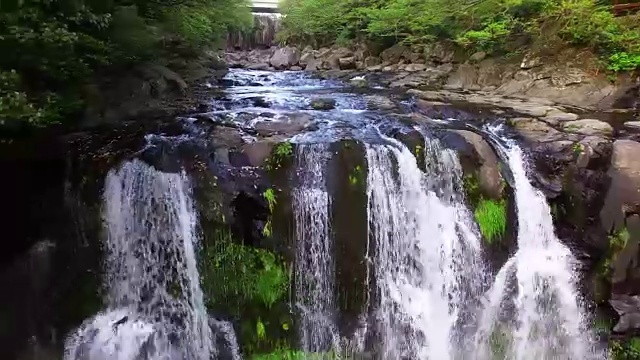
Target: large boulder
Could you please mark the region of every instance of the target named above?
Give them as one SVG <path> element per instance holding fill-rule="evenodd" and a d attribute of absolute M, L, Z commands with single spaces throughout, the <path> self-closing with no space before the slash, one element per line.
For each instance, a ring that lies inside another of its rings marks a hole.
<path fill-rule="evenodd" d="M 605 229 L 623 229 L 625 226 L 625 219 L 628 214 L 636 213 L 640 213 L 640 174 L 640 143 L 630 140 L 616 140 L 613 144 L 613 151 L 611 159 L 611 164 L 608 173 L 611 179 L 611 183 L 601 214 L 601 219 Z"/>
<path fill-rule="evenodd" d="M 406 56 L 410 56 L 408 55 L 413 53 L 411 51 L 408 47 L 398 44 L 397 44 L 383 51 L 380 55 L 381 59 L 386 62 L 393 64 L 397 63 Z"/>
<path fill-rule="evenodd" d="M 316 98 L 311 101 L 310 106 L 315 110 L 330 110 L 336 107 L 336 101 L 335 99 L 327 98 Z"/>
<path fill-rule="evenodd" d="M 474 149 L 480 166 L 477 170 L 478 183 L 483 193 L 495 199 L 501 198 L 505 184 L 504 180 L 499 170 L 499 164 L 498 159 L 494 151 L 488 143 L 479 135 L 473 132 L 465 130 L 454 130 L 453 132 L 463 137 L 468 144 Z"/>
<path fill-rule="evenodd" d="M 279 70 L 286 69 L 298 64 L 300 57 L 299 51 L 295 47 L 291 47 L 287 46 L 287 47 L 276 49 L 271 57 L 269 61 L 270 65 Z"/>

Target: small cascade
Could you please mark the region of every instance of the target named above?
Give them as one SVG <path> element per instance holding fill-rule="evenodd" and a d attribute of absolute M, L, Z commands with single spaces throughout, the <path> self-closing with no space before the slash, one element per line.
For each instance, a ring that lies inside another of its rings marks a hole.
<path fill-rule="evenodd" d="M 593 350 L 580 295 L 577 290 L 574 269 L 576 262 L 568 248 L 559 241 L 554 232 L 550 209 L 543 194 L 532 186 L 527 177 L 525 159 L 521 150 L 516 144 L 510 143 L 503 150 L 513 175 L 518 221 L 518 250 L 499 272 L 492 287 L 488 293 L 477 336 L 479 359 L 496 359 L 496 348 L 500 354 L 498 358 L 523 360 L 562 359 L 575 360 L 603 358 Z"/>
<path fill-rule="evenodd" d="M 300 313 L 299 331 L 303 350 L 310 352 L 318 352 L 336 348 L 338 339 L 334 319 L 336 310 L 334 289 L 335 277 L 335 270 L 330 230 L 330 198 L 327 191 L 325 177 L 328 158 L 328 147 L 324 144 L 302 144 L 297 146 L 296 167 L 298 174 L 298 184 L 293 191 L 293 207 L 295 214 L 297 243 L 295 265 L 295 289 L 296 305 Z"/>
<path fill-rule="evenodd" d="M 463 335 L 465 331 L 463 324 L 473 320 L 466 308 L 469 300 L 480 291 L 483 271 L 480 259 L 480 242 L 460 192 L 460 166 L 454 153 L 440 148 L 435 141 L 428 140 L 426 145 L 427 174 L 421 172 L 414 156 L 404 145 L 387 137 L 388 145 L 367 145 L 366 150 L 368 165 L 369 229 L 373 250 L 371 254 L 378 306 L 375 314 L 381 349 L 381 357 L 385 359 L 422 359 L 443 360 L 455 358 L 456 354 L 464 352 L 466 347 Z"/>
<path fill-rule="evenodd" d="M 200 286 L 195 251 L 196 241 L 196 215 L 191 198 L 189 181 L 185 174 L 169 174 L 159 172 L 152 167 L 138 160 L 124 163 L 120 168 L 110 171 L 106 179 L 104 194 L 104 218 L 106 226 L 105 261 L 107 309 L 86 322 L 67 339 L 65 360 L 125 360 L 144 359 L 209 360 L 215 353 L 212 344 L 212 336 Z"/>

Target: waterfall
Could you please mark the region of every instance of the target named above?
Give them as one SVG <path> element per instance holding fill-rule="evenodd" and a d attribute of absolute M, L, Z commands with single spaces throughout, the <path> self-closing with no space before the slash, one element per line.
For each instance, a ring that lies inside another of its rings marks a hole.
<path fill-rule="evenodd" d="M 576 262 L 568 248 L 559 241 L 554 232 L 550 209 L 543 194 L 532 186 L 527 177 L 525 160 L 521 150 L 516 144 L 510 143 L 503 150 L 513 175 L 518 223 L 518 250 L 505 264 L 499 272 L 486 298 L 486 303 L 480 322 L 477 338 L 480 359 L 495 359 L 496 346 L 500 349 L 503 358 L 523 360 L 560 359 L 578 360 L 599 358 L 591 347 L 591 340 L 582 307 L 581 298 L 577 291 L 574 270 Z"/>
<path fill-rule="evenodd" d="M 334 321 L 336 309 L 334 296 L 335 270 L 330 232 L 330 198 L 326 188 L 325 169 L 328 158 L 328 148 L 326 144 L 297 145 L 296 167 L 298 174 L 298 184 L 293 191 L 293 207 L 295 214 L 297 240 L 295 266 L 295 289 L 297 306 L 300 311 L 300 321 L 299 330 L 303 350 L 310 352 L 325 351 L 336 348 L 338 339 Z"/>
<path fill-rule="evenodd" d="M 368 165 L 369 230 L 373 249 L 372 256 L 376 288 L 377 308 L 375 312 L 381 357 L 385 359 L 421 359 L 444 360 L 454 358 L 466 348 L 464 323 L 474 322 L 471 313 L 466 307 L 479 292 L 484 273 L 480 257 L 480 243 L 475 226 L 460 194 L 460 166 L 454 152 L 441 149 L 435 140 L 427 139 L 425 155 L 427 174 L 421 172 L 414 156 L 404 145 L 394 139 L 386 138 L 388 145 L 366 145 L 366 154 Z"/>
<path fill-rule="evenodd" d="M 105 265 L 107 298 L 107 310 L 88 320 L 66 340 L 65 360 L 114 360 L 157 359 L 209 360 L 213 353 L 212 336 L 200 286 L 194 246 L 197 242 L 196 229 L 197 218 L 190 194 L 190 185 L 186 175 L 161 173 L 139 160 L 124 163 L 120 168 L 110 171 L 106 179 L 104 194 L 104 218 L 106 229 L 105 251 L 106 255 Z"/>

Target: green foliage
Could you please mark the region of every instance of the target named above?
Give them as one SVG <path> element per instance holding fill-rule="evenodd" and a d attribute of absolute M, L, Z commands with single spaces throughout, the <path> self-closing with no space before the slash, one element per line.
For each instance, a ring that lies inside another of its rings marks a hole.
<path fill-rule="evenodd" d="M 625 52 L 618 52 L 611 55 L 608 60 L 609 60 L 608 69 L 615 72 L 626 71 L 630 71 L 640 69 L 640 52 L 633 54 L 629 54 Z"/>
<path fill-rule="evenodd" d="M 272 151 L 270 156 L 267 160 L 265 165 L 266 169 L 270 171 L 279 169 L 283 166 L 284 162 L 288 160 L 292 157 L 293 153 L 293 147 L 291 143 L 287 141 L 285 141 L 275 145 Z"/>
<path fill-rule="evenodd" d="M 362 182 L 361 180 L 364 175 L 363 169 L 362 166 L 358 165 L 353 168 L 353 169 L 349 174 L 349 182 L 351 186 L 355 186 Z"/>
<path fill-rule="evenodd" d="M 640 22 L 637 17 L 615 17 L 612 13 L 610 6 L 599 6 L 595 0 L 495 0 L 465 1 L 423 0 L 284 0 L 281 10 L 284 15 L 280 37 L 284 42 L 309 44 L 317 46 L 366 40 L 377 45 L 388 46 L 394 43 L 425 45 L 438 40 L 452 41 L 473 51 L 509 53 L 522 47 L 522 38 L 546 43 L 551 35 L 572 44 L 587 47 L 609 59 L 609 69 L 613 71 L 627 71 L 637 69 L 640 53 Z M 551 34 L 541 29 L 555 29 Z"/>
<path fill-rule="evenodd" d="M 0 119 L 0 125 L 11 126 L 18 124 L 40 126 L 75 118 L 80 114 L 83 106 L 80 95 L 80 88 L 97 72 L 104 72 L 114 68 L 123 68 L 141 61 L 153 61 L 164 56 L 173 56 L 176 44 L 196 50 L 201 48 L 204 43 L 223 39 L 227 28 L 249 25 L 250 15 L 247 0 L 113 0 L 109 1 L 87 0 L 25 0 L 13 2 L 13 6 L 0 6 Z"/>
<path fill-rule="evenodd" d="M 327 353 L 309 353 L 299 350 L 288 349 L 284 348 L 281 348 L 271 353 L 265 354 L 256 354 L 250 357 L 251 360 L 329 360 L 346 359 L 331 352 Z"/>
<path fill-rule="evenodd" d="M 210 306 L 218 304 L 234 304 L 241 308 L 245 306 L 256 305 L 270 308 L 286 294 L 288 287 L 289 275 L 281 259 L 269 251 L 234 243 L 229 234 L 221 231 L 215 246 L 209 246 L 205 249 L 204 262 L 206 280 L 202 286 Z"/>
<path fill-rule="evenodd" d="M 613 360 L 640 360 L 640 337 L 634 337 L 625 342 L 615 341 L 610 342 L 610 358 Z"/>
<path fill-rule="evenodd" d="M 274 210 L 277 203 L 275 192 L 273 189 L 270 188 L 264 191 L 263 196 L 267 202 L 270 213 L 271 215 Z M 270 215 L 263 229 L 263 235 L 269 238 L 272 234 L 272 221 Z"/>
<path fill-rule="evenodd" d="M 506 230 L 506 203 L 502 200 L 500 201 L 481 199 L 475 211 L 475 218 L 485 239 L 491 244 L 497 238 L 503 236 Z"/>

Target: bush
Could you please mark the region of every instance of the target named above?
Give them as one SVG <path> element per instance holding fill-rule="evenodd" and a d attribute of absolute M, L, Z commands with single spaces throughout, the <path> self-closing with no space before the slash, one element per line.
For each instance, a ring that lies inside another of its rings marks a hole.
<path fill-rule="evenodd" d="M 640 53 L 633 54 L 629 54 L 625 52 L 618 52 L 610 56 L 608 60 L 608 69 L 615 72 L 624 71 L 632 71 L 640 68 Z"/>

